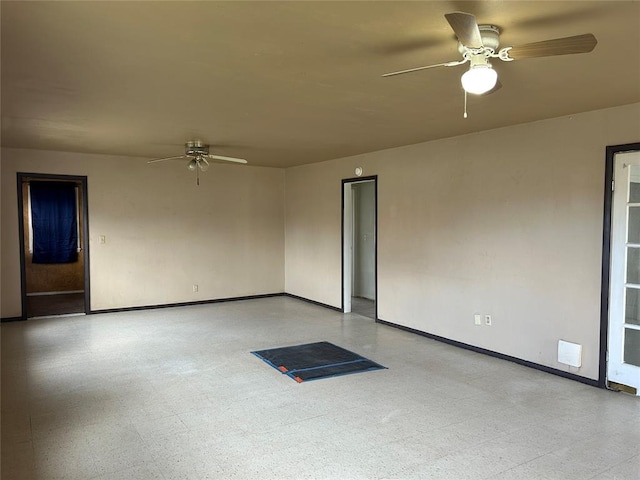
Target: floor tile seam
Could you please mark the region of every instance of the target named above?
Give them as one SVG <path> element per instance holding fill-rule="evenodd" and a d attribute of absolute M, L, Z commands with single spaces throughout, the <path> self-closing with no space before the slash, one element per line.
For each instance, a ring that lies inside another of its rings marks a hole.
<path fill-rule="evenodd" d="M 285 428 L 294 424 L 280 424 L 274 427 L 268 427 L 251 429 L 251 425 L 247 425 L 239 426 L 237 427 L 242 429 L 244 434 L 249 435 L 265 435 L 269 434 L 276 433 L 282 428 Z M 315 434 L 312 434 L 316 439 Z"/>
<path fill-rule="evenodd" d="M 498 475 L 509 472 L 509 471 L 514 470 L 548 455 L 550 454 L 547 452 L 530 459 L 524 462 L 518 463 L 501 471 L 492 473 L 483 478 L 482 480 L 489 480 L 495 476 Z"/>
<path fill-rule="evenodd" d="M 146 465 L 153 465 L 157 468 L 159 468 L 155 458 L 151 457 L 151 460 L 145 460 L 140 462 L 136 462 L 132 464 L 120 464 L 120 466 L 115 469 L 105 469 L 101 468 L 99 463 L 96 461 L 96 471 L 99 471 L 97 478 L 113 475 L 130 469 L 135 468 Z"/>
<path fill-rule="evenodd" d="M 614 460 L 613 463 L 608 463 L 607 467 L 602 470 L 597 470 L 593 475 L 598 475 L 604 471 L 606 471 L 612 468 L 633 458 L 638 455 L 632 455 L 628 457 L 623 456 L 619 459 Z M 567 461 L 567 457 L 559 454 L 559 450 L 552 451 L 546 455 L 550 455 L 563 463 Z M 565 450 L 573 447 L 565 447 L 560 450 Z M 572 455 L 570 462 L 575 463 Z M 604 463 L 603 461 L 598 463 Z M 602 468 L 602 465 L 599 466 Z"/>
<path fill-rule="evenodd" d="M 132 432 L 138 437 L 134 440 L 128 440 L 125 442 L 114 442 L 110 445 L 117 445 L 110 448 L 104 448 L 104 442 L 101 444 L 99 440 L 93 439 L 88 442 L 92 450 L 98 450 L 101 452 L 110 452 L 118 450 L 118 449 L 127 448 L 125 445 L 132 444 L 142 444 L 146 447 L 148 446 L 144 443 L 144 439 L 140 435 L 138 431 L 132 430 Z"/>
<path fill-rule="evenodd" d="M 467 444 L 462 446 L 458 449 L 458 452 L 453 452 L 456 453 L 466 450 L 472 445 L 475 446 L 481 446 L 494 441 L 507 438 L 511 433 L 500 432 L 500 434 L 485 438 L 481 440 L 477 440 L 472 441 L 471 445 Z M 443 456 L 447 456 L 451 454 L 446 454 Z"/>
<path fill-rule="evenodd" d="M 229 438 L 234 438 L 253 433 L 246 429 L 245 425 L 240 424 L 234 421 L 231 425 L 226 424 L 222 427 L 226 430 L 225 435 Z M 193 434 L 197 435 L 202 433 L 208 431 L 213 428 L 220 428 L 221 421 L 215 423 L 211 423 L 189 426 L 187 432 Z M 231 427 L 234 430 L 230 430 Z"/>
<path fill-rule="evenodd" d="M 588 479 L 599 477 L 598 476 L 606 472 L 615 468 L 620 465 L 629 461 L 635 458 L 637 458 L 640 460 L 640 454 L 637 453 L 632 455 L 627 458 L 622 459 L 624 460 L 616 461 L 614 464 L 600 470 Z M 639 470 L 640 472 L 640 468 L 639 466 Z M 639 463 L 640 466 L 640 461 Z"/>
<path fill-rule="evenodd" d="M 589 480 L 592 479 L 596 478 L 600 475 L 609 471 L 615 468 L 620 465 L 636 458 L 638 459 L 638 465 L 640 465 L 640 454 L 636 454 L 609 467 L 599 472 L 592 476 Z"/>
<path fill-rule="evenodd" d="M 93 471 L 96 472 L 96 475 L 92 476 L 87 479 L 88 480 L 99 477 L 98 469 L 97 465 L 95 461 L 95 457 L 92 452 L 89 452 L 89 457 L 90 463 L 93 467 Z M 34 471 L 38 471 L 41 466 L 41 464 L 37 462 L 38 458 L 35 458 L 35 454 L 34 453 L 33 465 L 33 469 Z M 40 460 L 43 457 L 39 456 Z M 82 459 L 85 459 L 84 455 Z M 65 478 L 67 477 L 62 477 Z"/>
<path fill-rule="evenodd" d="M 376 441 L 362 442 L 354 444 L 348 443 L 332 442 L 332 438 L 337 436 L 333 435 L 328 437 L 318 437 L 308 438 L 308 442 L 319 442 L 323 444 L 338 445 L 334 448 L 339 448 L 341 452 L 351 452 L 359 455 L 363 449 L 372 449 L 370 448 L 381 449 L 395 442 L 391 441 L 385 442 Z M 342 438 L 340 435 L 336 437 Z"/>
<path fill-rule="evenodd" d="M 6 451 L 9 450 L 10 451 L 12 446 L 19 446 L 19 445 L 28 443 L 30 446 L 29 450 L 32 456 L 32 458 L 35 457 L 35 451 L 33 447 L 33 443 L 31 440 L 27 440 L 23 442 L 11 442 L 7 448 L 6 440 L 5 438 L 2 442 L 2 452 L 1 459 L 4 464 L 4 462 L 5 456 L 10 452 Z"/>
<path fill-rule="evenodd" d="M 249 425 L 242 426 L 243 434 L 248 435 L 266 435 L 279 432 L 277 431 L 283 428 L 286 428 L 292 425 L 296 425 L 300 422 L 291 423 L 281 424 L 273 428 L 269 427 L 265 429 L 258 429 L 252 430 Z M 309 435 L 312 436 L 314 440 L 319 439 L 328 438 L 312 431 Z M 339 435 L 339 433 L 335 433 L 335 435 Z"/>
<path fill-rule="evenodd" d="M 391 475 L 397 474 L 401 474 L 405 471 L 409 469 L 413 469 L 423 467 L 428 467 L 437 463 L 448 457 L 454 460 L 456 455 L 467 453 L 469 450 L 469 446 L 465 446 L 453 452 L 445 453 L 436 457 L 425 462 L 421 462 L 415 463 L 410 466 L 406 466 L 395 472 Z M 516 463 L 504 470 L 507 470 L 518 467 L 520 464 Z M 494 475 L 502 472 L 494 472 L 483 478 L 489 478 Z M 479 443 L 481 444 L 476 443 L 472 444 L 475 446 L 484 444 L 485 442 Z M 486 441 L 492 441 L 490 439 Z"/>
<path fill-rule="evenodd" d="M 403 473 L 410 469 L 414 469 L 422 467 L 428 467 L 448 455 L 443 453 L 443 455 L 433 459 L 429 461 L 417 463 L 410 466 L 404 466 L 401 468 L 382 477 L 382 478 L 386 479 L 388 478 L 393 479 L 397 479 L 399 480 L 404 478 Z"/>
<path fill-rule="evenodd" d="M 421 466 L 428 467 L 436 464 L 449 457 L 455 461 L 454 455 L 460 454 L 468 449 L 464 449 L 464 450 L 447 454 L 432 460 L 414 465 L 410 467 L 403 468 L 400 472 L 410 469 L 420 468 Z M 511 465 L 505 469 L 498 472 L 492 472 L 485 475 L 487 476 L 480 477 L 482 480 L 489 479 L 494 476 L 499 474 L 506 470 L 510 470 L 516 468 L 521 465 L 516 462 L 510 461 Z M 492 462 L 491 465 L 497 464 L 497 462 Z M 509 461 L 507 458 L 502 460 Z"/>
<path fill-rule="evenodd" d="M 463 399 L 457 399 L 453 401 L 451 406 L 447 406 L 442 409 L 440 413 L 448 413 L 452 411 L 465 411 L 472 415 L 472 418 L 478 420 L 494 418 L 496 416 L 502 417 L 508 413 L 512 413 L 512 409 L 517 408 L 509 405 L 503 406 L 499 404 L 487 410 L 482 406 L 476 407 L 473 403 L 473 398 L 467 398 Z M 466 401 L 468 400 L 472 401 L 471 407 L 454 403 L 460 401 Z M 476 409 L 480 408 L 480 414 Z"/>
<path fill-rule="evenodd" d="M 564 449 L 573 448 L 577 448 L 578 446 L 587 444 L 590 442 L 594 442 L 594 436 L 590 433 L 586 438 L 584 433 L 571 434 L 571 431 L 568 438 L 572 444 L 561 448 Z M 602 446 L 603 442 L 602 439 L 607 438 L 614 438 L 616 439 L 621 437 L 620 431 L 611 431 L 605 434 L 600 431 L 594 433 L 601 436 L 598 437 L 598 444 Z M 640 442 L 638 442 L 639 450 L 632 455 L 632 456 L 640 454 Z M 554 449 L 557 451 L 558 449 Z"/>
<path fill-rule="evenodd" d="M 448 453 L 439 453 L 434 450 L 433 449 L 434 457 L 430 459 L 425 462 L 416 461 L 411 463 L 411 465 L 403 467 L 403 469 L 410 468 L 408 467 L 418 465 L 422 463 L 431 462 L 438 460 L 450 454 Z M 399 447 L 402 447 L 401 443 L 403 439 L 393 441 L 382 443 L 377 443 L 373 444 L 376 449 L 383 448 L 392 444 L 397 443 Z M 345 451 L 352 452 L 357 454 L 360 453 L 358 448 L 355 446 L 351 446 L 353 447 L 341 448 L 341 451 Z M 359 448 L 369 448 L 372 446 L 368 444 L 369 445 L 360 445 Z M 407 451 L 406 447 L 401 450 Z"/>
<path fill-rule="evenodd" d="M 77 424 L 72 427 L 69 426 L 69 422 L 65 421 L 62 425 L 44 430 L 42 432 L 34 434 L 32 428 L 31 433 L 31 437 L 35 440 L 39 441 L 44 438 L 59 434 L 61 430 L 72 428 L 77 429 L 83 429 L 88 427 L 97 426 L 101 425 L 103 423 L 95 421 L 87 423 L 81 422 Z M 121 415 L 112 415 L 111 417 L 121 418 Z M 104 421 L 104 417 L 102 420 Z"/>
<path fill-rule="evenodd" d="M 151 424 L 167 418 L 174 417 L 178 417 L 182 423 L 184 423 L 180 417 L 180 416 L 189 412 L 185 412 L 177 413 L 172 410 L 169 412 L 163 412 L 157 416 L 154 416 L 151 420 L 139 421 L 130 420 L 130 422 L 136 429 L 138 425 Z M 170 405 L 163 405 L 170 409 Z M 128 414 L 126 416 L 130 418 Z"/>
<path fill-rule="evenodd" d="M 216 404 L 212 402 L 212 406 L 197 408 L 193 408 L 186 410 L 178 409 L 181 411 L 177 411 L 170 407 L 175 415 L 178 415 L 183 422 L 184 422 L 183 416 L 187 417 L 199 414 L 203 414 L 210 418 L 222 420 L 232 415 L 232 408 L 226 408 L 223 410 L 217 408 Z"/>
<path fill-rule="evenodd" d="M 529 407 L 524 404 L 518 404 L 517 407 L 522 408 L 528 411 L 535 409 L 539 414 L 544 416 L 544 420 L 549 421 L 553 423 L 557 420 L 561 418 L 566 418 L 567 416 L 565 412 L 560 412 L 554 411 L 550 413 L 548 410 L 544 410 L 544 413 L 541 413 L 542 407 Z M 536 423 L 540 423 L 540 420 L 536 420 Z M 584 415 L 585 417 L 588 415 Z"/>
<path fill-rule="evenodd" d="M 189 432 L 192 430 L 181 421 L 183 427 L 178 427 L 179 429 L 172 428 L 170 432 L 168 432 L 162 429 L 156 430 L 152 430 L 147 433 L 142 432 L 137 430 L 138 435 L 146 442 L 148 439 L 167 438 L 178 433 L 182 433 Z"/>
<path fill-rule="evenodd" d="M 441 426 L 434 430 L 430 430 L 430 432 L 443 429 L 448 429 L 454 426 L 463 426 L 469 422 L 475 420 L 485 418 L 486 416 L 481 417 L 473 417 L 469 419 L 458 421 L 460 422 L 454 422 Z M 536 423 L 531 423 L 511 431 L 505 432 L 500 432 L 501 436 L 505 436 L 513 434 L 521 431 L 525 429 L 529 426 Z"/>
<path fill-rule="evenodd" d="M 498 437 L 485 439 L 485 440 L 478 443 L 474 442 L 471 446 L 483 446 L 497 440 L 502 440 L 506 438 L 506 435 L 503 434 Z M 466 446 L 456 452 L 455 452 L 450 455 L 465 453 L 469 450 L 469 446 Z M 506 451 L 504 448 L 500 448 L 498 453 Z M 546 453 L 541 453 L 536 456 L 542 456 L 546 455 Z M 499 448 L 501 446 L 497 445 L 495 446 Z M 474 453 L 476 452 L 471 452 Z M 519 462 L 522 463 L 524 462 Z"/>
<path fill-rule="evenodd" d="M 74 442 L 61 443 L 57 443 L 39 446 L 34 444 L 34 458 L 43 458 L 52 453 L 55 454 L 58 449 L 63 449 L 67 453 L 72 452 L 73 454 L 77 454 L 81 446 L 83 454 L 88 453 L 92 458 L 96 457 L 94 455 L 95 447 L 86 441 L 72 441 Z"/>
<path fill-rule="evenodd" d="M 638 452 L 635 453 L 640 455 L 640 430 L 634 426 L 630 426 L 630 431 L 624 431 L 623 429 L 628 426 L 626 422 L 622 422 L 618 424 L 609 423 L 604 426 L 611 429 L 609 430 L 605 430 L 597 433 L 601 433 L 600 439 L 618 439 L 622 436 L 626 434 L 635 434 L 638 441 L 636 444 L 638 447 Z"/>
<path fill-rule="evenodd" d="M 31 440 L 32 445 L 32 449 L 34 447 L 33 442 L 34 434 L 33 427 L 33 423 L 32 416 L 33 415 L 29 414 L 29 436 Z"/>
<path fill-rule="evenodd" d="M 167 432 L 155 434 L 151 431 L 149 435 L 143 435 L 138 432 L 138 434 L 144 444 L 147 448 L 154 448 L 156 442 L 160 442 L 164 443 L 171 440 L 171 439 L 175 439 L 176 435 L 183 434 L 196 434 L 202 429 L 195 429 L 187 427 L 183 430 Z"/>
<path fill-rule="evenodd" d="M 150 457 L 152 458 L 154 462 L 162 461 L 164 459 L 170 457 L 181 455 L 191 454 L 193 452 L 199 449 L 191 447 L 182 449 L 174 447 L 171 448 L 171 453 L 167 453 L 165 448 L 150 449 L 149 452 Z"/>
<path fill-rule="evenodd" d="M 314 415 L 310 417 L 306 417 L 303 419 L 294 419 L 294 421 L 285 423 L 280 425 L 280 427 L 286 426 L 297 425 L 301 425 L 305 423 L 306 422 L 312 421 L 316 419 L 327 417 L 330 415 L 326 413 L 322 414 Z M 292 418 L 294 417 L 290 417 L 288 418 Z"/>

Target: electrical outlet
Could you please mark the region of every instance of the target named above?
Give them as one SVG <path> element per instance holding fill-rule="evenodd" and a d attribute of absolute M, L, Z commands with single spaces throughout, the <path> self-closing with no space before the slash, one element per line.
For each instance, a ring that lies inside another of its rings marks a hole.
<path fill-rule="evenodd" d="M 198 292 L 198 286 L 199 285 L 195 284 L 193 286 L 193 292 L 196 293 Z"/>
<path fill-rule="evenodd" d="M 484 316 L 485 320 L 485 325 L 490 326 L 492 325 L 492 319 L 491 315 L 488 315 L 488 314 Z"/>
<path fill-rule="evenodd" d="M 474 324 L 477 325 L 482 325 L 482 321 L 481 316 L 480 314 L 474 314 Z"/>

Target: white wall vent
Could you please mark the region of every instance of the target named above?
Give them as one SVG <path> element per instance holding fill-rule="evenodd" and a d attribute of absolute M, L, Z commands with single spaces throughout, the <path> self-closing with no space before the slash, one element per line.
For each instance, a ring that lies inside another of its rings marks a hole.
<path fill-rule="evenodd" d="M 561 340 L 559 340 L 558 345 L 558 362 L 571 366 L 577 367 L 581 367 L 582 345 Z"/>

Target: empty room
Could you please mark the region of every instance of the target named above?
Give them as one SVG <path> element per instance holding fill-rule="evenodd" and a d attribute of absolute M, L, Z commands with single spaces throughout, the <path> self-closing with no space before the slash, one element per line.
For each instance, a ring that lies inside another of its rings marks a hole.
<path fill-rule="evenodd" d="M 10 480 L 283 479 L 488 479 L 640 479 L 640 1 L 268 1 L 29 2 L 0 1 L 1 78 L 0 241 L 1 478 Z"/>

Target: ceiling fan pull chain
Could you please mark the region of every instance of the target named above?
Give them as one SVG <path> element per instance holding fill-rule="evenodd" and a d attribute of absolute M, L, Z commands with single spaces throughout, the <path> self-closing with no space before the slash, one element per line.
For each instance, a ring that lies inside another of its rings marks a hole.
<path fill-rule="evenodd" d="M 467 111 L 467 92 L 466 90 L 462 90 L 464 91 L 464 109 L 463 118 L 468 118 Z"/>

